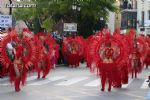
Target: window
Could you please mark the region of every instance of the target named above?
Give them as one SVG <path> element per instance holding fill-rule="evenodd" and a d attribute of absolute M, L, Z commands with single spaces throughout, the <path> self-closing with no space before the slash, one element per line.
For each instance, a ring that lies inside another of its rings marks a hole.
<path fill-rule="evenodd" d="M 142 26 L 144 26 L 144 11 L 142 11 L 141 15 L 142 19 L 141 17 L 142 21 Z"/>
<path fill-rule="evenodd" d="M 148 20 L 150 20 L 150 10 L 148 10 Z"/>

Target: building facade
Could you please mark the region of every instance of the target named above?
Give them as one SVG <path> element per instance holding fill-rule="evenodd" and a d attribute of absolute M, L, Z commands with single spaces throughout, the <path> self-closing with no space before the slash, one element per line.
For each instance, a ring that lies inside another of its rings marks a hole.
<path fill-rule="evenodd" d="M 119 12 L 109 12 L 108 22 L 107 23 L 108 27 L 113 34 L 114 30 L 120 28 L 121 23 L 119 22 L 121 22 L 121 18 L 119 17 L 121 16 Z M 116 4 L 115 4 L 119 9 L 120 4 L 120 0 L 116 0 Z"/>
<path fill-rule="evenodd" d="M 140 33 L 142 33 L 146 35 L 146 34 L 150 34 L 150 0 L 137 0 L 137 20 L 138 24 L 137 25 L 137 31 Z"/>
<path fill-rule="evenodd" d="M 131 28 L 132 28 L 136 29 L 137 27 L 137 1 L 135 0 L 121 0 L 120 3 L 121 1 L 120 5 L 121 11 L 121 30 L 127 30 Z"/>
<path fill-rule="evenodd" d="M 121 16 L 121 29 L 123 30 L 127 30 L 131 28 L 132 28 L 136 29 L 138 33 L 143 34 L 150 34 L 150 0 L 120 0 Z"/>
<path fill-rule="evenodd" d="M 9 4 L 9 0 L 0 0 L 0 14 L 8 15 L 9 13 L 9 8 L 6 8 L 6 4 Z"/>

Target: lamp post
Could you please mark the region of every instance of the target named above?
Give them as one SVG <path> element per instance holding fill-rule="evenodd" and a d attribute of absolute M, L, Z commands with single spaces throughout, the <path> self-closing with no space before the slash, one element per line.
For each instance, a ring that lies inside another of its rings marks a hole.
<path fill-rule="evenodd" d="M 9 10 L 9 15 L 12 15 L 12 7 L 10 7 Z M 10 6 L 12 4 L 12 0 L 9 0 Z"/>
<path fill-rule="evenodd" d="M 77 11 L 78 13 L 81 9 L 79 2 L 76 0 L 75 0 L 72 5 L 72 9 L 74 12 L 75 18 L 76 18 L 75 22 L 77 22 Z"/>
<path fill-rule="evenodd" d="M 99 27 L 101 31 L 105 26 L 104 18 L 102 17 L 100 17 Z"/>
<path fill-rule="evenodd" d="M 74 12 L 74 17 L 75 15 L 74 19 L 75 17 L 74 22 L 77 24 L 78 22 L 78 13 L 81 9 L 80 4 L 77 0 L 74 0 L 72 5 L 72 9 Z M 79 25 L 77 25 L 77 26 L 78 26 Z"/>

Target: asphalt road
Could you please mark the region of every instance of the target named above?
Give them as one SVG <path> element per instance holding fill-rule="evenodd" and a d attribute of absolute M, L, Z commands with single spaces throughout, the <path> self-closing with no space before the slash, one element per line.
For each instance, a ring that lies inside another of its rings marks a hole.
<path fill-rule="evenodd" d="M 10 84 L 8 78 L 6 77 L 2 79 L 0 79 L 0 100 L 146 100 L 150 99 L 150 92 L 148 87 L 148 83 L 146 81 L 149 74 L 150 76 L 150 68 L 148 69 L 143 69 L 142 73 L 138 75 L 138 79 L 130 79 L 129 77 L 129 84 L 123 85 L 122 89 L 118 89 L 112 88 L 112 91 L 110 92 L 107 91 L 107 85 L 105 91 L 103 92 L 100 91 L 101 87 L 99 79 L 95 74 L 91 73 L 90 73 L 88 69 L 86 69 L 84 64 L 83 64 L 78 68 L 73 68 L 63 67 L 58 67 L 50 72 L 50 73 L 46 79 L 42 79 L 38 80 L 36 79 L 37 77 L 36 73 L 31 73 L 28 75 L 27 82 L 26 86 L 22 87 L 21 86 L 22 90 L 21 91 L 17 93 L 14 91 L 14 87 Z"/>

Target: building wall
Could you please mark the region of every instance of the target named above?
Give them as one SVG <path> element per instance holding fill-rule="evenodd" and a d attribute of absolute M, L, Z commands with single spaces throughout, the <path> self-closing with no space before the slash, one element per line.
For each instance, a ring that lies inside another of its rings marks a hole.
<path fill-rule="evenodd" d="M 108 25 L 108 30 L 109 28 L 111 32 L 114 32 L 115 26 L 115 13 L 111 12 L 109 12 L 109 17 L 107 25 Z"/>
<path fill-rule="evenodd" d="M 118 13 L 113 12 L 109 12 L 108 23 L 107 22 L 108 26 L 108 27 L 112 33 L 113 33 L 115 29 L 120 28 L 121 23 L 120 25 L 121 22 L 121 19 L 119 11 Z M 115 5 L 119 7 L 120 7 L 120 0 L 117 0 L 116 4 Z"/>
<path fill-rule="evenodd" d="M 144 22 L 147 20 L 149 20 L 148 16 L 149 18 L 149 14 L 148 11 L 150 11 L 150 0 L 137 0 L 137 22 L 138 20 L 137 30 L 138 32 L 143 33 L 146 35 L 146 34 L 150 34 L 150 26 L 148 26 L 148 27 L 144 25 L 144 27 L 142 24 L 142 11 L 144 11 Z M 144 30 L 141 29 L 143 28 Z"/>
<path fill-rule="evenodd" d="M 3 14 L 9 14 L 9 8 L 6 8 L 6 4 L 9 4 L 9 0 L 0 0 L 0 12 Z"/>

